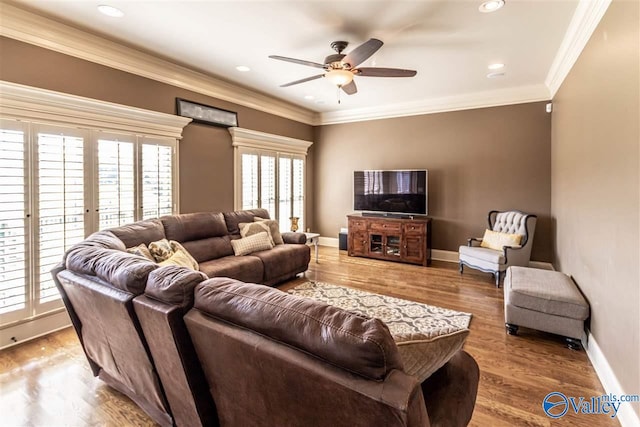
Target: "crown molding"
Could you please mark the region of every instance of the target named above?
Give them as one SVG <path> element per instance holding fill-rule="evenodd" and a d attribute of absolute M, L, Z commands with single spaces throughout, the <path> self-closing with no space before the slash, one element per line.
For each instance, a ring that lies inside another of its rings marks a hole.
<path fill-rule="evenodd" d="M 580 55 L 609 6 L 612 0 L 580 0 L 565 35 L 547 75 L 545 82 L 550 92 L 553 98 Z"/>
<path fill-rule="evenodd" d="M 481 92 L 430 99 L 421 102 L 397 104 L 340 111 L 321 113 L 319 124 L 325 125 L 410 116 L 491 107 L 550 100 L 550 94 L 545 84 L 535 85 Z"/>
<path fill-rule="evenodd" d="M 314 142 L 266 133 L 248 129 L 236 127 L 232 127 L 228 129 L 232 137 L 232 146 L 237 147 L 247 147 L 257 149 L 262 149 L 280 151 L 291 153 L 306 155 L 309 148 Z"/>
<path fill-rule="evenodd" d="M 178 65 L 70 26 L 30 12 L 3 2 L 0 23 L 0 35 L 120 70 L 240 105 L 308 124 L 313 124 L 316 120 L 316 113 L 286 102 Z"/>
<path fill-rule="evenodd" d="M 150 136 L 157 136 L 181 139 L 183 128 L 193 119 L 103 101 L 2 81 L 0 81 L 0 117 L 10 119 L 27 119 L 48 121 L 76 126 L 86 126 L 108 131 L 123 131 Z"/>

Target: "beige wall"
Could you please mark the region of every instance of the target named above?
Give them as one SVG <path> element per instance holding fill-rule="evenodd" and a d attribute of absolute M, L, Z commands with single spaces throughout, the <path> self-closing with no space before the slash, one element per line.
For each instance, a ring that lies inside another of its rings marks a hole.
<path fill-rule="evenodd" d="M 592 37 L 555 97 L 552 118 L 552 215 L 556 223 L 556 268 L 572 276 L 591 304 L 590 329 L 626 394 L 640 393 L 640 322 L 639 227 L 640 215 L 639 156 L 640 84 L 639 5 L 637 1 L 613 1 Z M 635 404 L 636 413 L 640 414 L 640 405 Z"/>
<path fill-rule="evenodd" d="M 175 99 L 178 97 L 237 112 L 240 127 L 312 141 L 314 131 L 311 126 L 162 83 L 6 38 L 0 38 L 0 52 L 1 56 L 0 79 L 8 81 L 42 88 L 171 114 L 175 114 Z M 179 145 L 181 212 L 207 211 L 233 210 L 233 152 L 230 133 L 224 128 L 192 123 L 186 127 Z M 312 216 L 313 192 L 309 191 L 307 214 Z M 312 175 L 308 174 L 308 187 L 312 186 Z M 312 153 L 308 161 L 313 164 Z"/>
<path fill-rule="evenodd" d="M 538 215 L 538 227 L 534 241 L 532 260 L 552 262 L 552 249 L 550 211 L 550 115 L 545 112 L 545 102 L 533 103 L 355 123 L 324 126 L 316 130 L 315 145 L 315 216 L 317 229 L 322 235 L 336 237 L 340 227 L 346 227 L 346 215 L 353 210 L 352 175 L 354 170 L 369 169 L 410 169 L 417 168 L 429 170 L 429 216 L 433 218 L 432 246 L 436 249 L 454 251 L 470 237 L 482 235 L 486 227 L 487 213 L 493 209 L 503 210 L 517 209 Z"/>

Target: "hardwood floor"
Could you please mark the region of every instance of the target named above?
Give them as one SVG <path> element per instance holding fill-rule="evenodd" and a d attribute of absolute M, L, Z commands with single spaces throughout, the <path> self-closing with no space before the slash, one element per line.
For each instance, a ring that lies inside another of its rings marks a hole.
<path fill-rule="evenodd" d="M 456 264 L 436 262 L 429 268 L 360 258 L 352 258 L 334 248 L 320 247 L 320 263 L 312 262 L 306 276 L 280 286 L 284 291 L 307 280 L 328 282 L 472 313 L 471 332 L 464 348 L 479 362 L 481 376 L 477 400 L 471 426 L 619 426 L 618 421 L 605 415 L 576 415 L 570 410 L 564 417 L 554 420 L 546 416 L 542 410 L 541 401 L 549 392 L 558 391 L 570 396 L 589 398 L 602 395 L 604 391 L 584 351 L 569 351 L 560 337 L 521 328 L 518 336 L 508 336 L 504 331 L 503 290 L 494 286 L 492 276 L 467 270 L 460 277 Z M 0 426 L 96 425 L 153 425 L 152 421 L 127 398 L 92 376 L 74 331 L 70 328 L 0 352 Z"/>

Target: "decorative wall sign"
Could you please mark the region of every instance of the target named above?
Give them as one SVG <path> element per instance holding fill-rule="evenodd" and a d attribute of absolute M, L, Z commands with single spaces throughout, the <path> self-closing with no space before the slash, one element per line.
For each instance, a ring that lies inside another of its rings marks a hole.
<path fill-rule="evenodd" d="M 176 98 L 177 114 L 180 116 L 191 118 L 196 122 L 223 127 L 238 127 L 237 113 L 230 111 L 209 106 L 186 100 L 180 98 Z"/>

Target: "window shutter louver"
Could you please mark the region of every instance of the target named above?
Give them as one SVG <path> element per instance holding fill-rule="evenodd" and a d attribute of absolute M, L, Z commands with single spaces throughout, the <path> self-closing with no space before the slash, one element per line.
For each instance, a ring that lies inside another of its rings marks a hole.
<path fill-rule="evenodd" d="M 258 154 L 243 153 L 242 156 L 241 168 L 242 204 L 241 209 L 254 209 L 259 207 L 258 184 Z"/>
<path fill-rule="evenodd" d="M 84 217 L 84 141 L 82 137 L 40 132 L 37 136 L 37 206 L 39 231 L 35 239 L 37 243 L 37 286 L 38 294 L 35 301 L 40 304 L 60 298 L 49 271 L 60 262 L 65 251 L 72 245 L 82 240 L 85 234 Z"/>
<path fill-rule="evenodd" d="M 27 298 L 27 280 L 28 262 L 26 254 L 28 250 L 27 209 L 26 203 L 28 199 L 27 189 L 26 154 L 27 149 L 24 132 L 20 130 L 6 129 L 0 129 L 0 283 L 0 319 L 12 320 L 26 310 Z M 7 318 L 7 314 L 11 314 L 11 318 Z"/>
<path fill-rule="evenodd" d="M 133 222 L 135 213 L 134 151 L 134 142 L 100 139 L 98 143 L 98 213 L 99 229 L 111 228 Z"/>
<path fill-rule="evenodd" d="M 145 219 L 159 217 L 173 214 L 173 147 L 169 145 L 160 145 L 146 142 L 142 144 L 142 173 L 141 177 L 142 181 L 142 218 Z"/>

